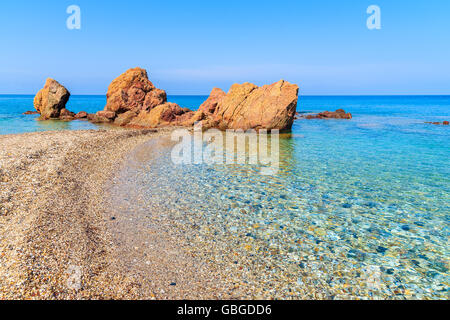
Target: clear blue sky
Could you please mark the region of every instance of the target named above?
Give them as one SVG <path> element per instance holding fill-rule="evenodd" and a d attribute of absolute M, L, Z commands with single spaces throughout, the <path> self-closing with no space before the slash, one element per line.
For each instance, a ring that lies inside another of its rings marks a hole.
<path fill-rule="evenodd" d="M 148 70 L 151 80 L 170 94 L 206 94 L 215 86 L 228 90 L 231 83 L 250 81 L 259 85 L 274 82 L 282 78 L 298 84 L 302 94 L 310 95 L 353 94 L 450 94 L 450 0 L 308 0 L 256 1 L 250 0 L 202 1 L 192 0 L 172 1 L 134 0 L 126 1 L 78 0 L 28 1 L 0 1 L 0 93 L 35 93 L 42 87 L 46 77 L 53 77 L 68 87 L 73 94 L 104 94 L 110 81 L 130 67 L 140 66 Z M 380 5 L 382 15 L 382 30 L 368 30 L 366 26 L 366 8 L 372 4 Z M 67 6 L 77 4 L 81 9 L 81 30 L 66 29 Z"/>

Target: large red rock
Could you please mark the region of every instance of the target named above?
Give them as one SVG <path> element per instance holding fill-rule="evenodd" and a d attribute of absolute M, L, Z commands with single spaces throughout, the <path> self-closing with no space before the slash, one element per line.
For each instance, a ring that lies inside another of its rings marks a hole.
<path fill-rule="evenodd" d="M 245 130 L 252 129 L 272 129 L 287 130 L 291 129 L 293 123 L 297 105 L 298 97 L 298 86 L 283 80 L 281 80 L 271 85 L 267 85 L 260 87 L 250 83 L 238 84 L 234 84 L 228 93 L 224 95 L 220 90 L 214 88 L 213 93 L 192 118 L 190 122 L 202 120 L 202 124 L 206 127 L 215 127 L 223 130 L 228 129 L 241 129 Z"/>
<path fill-rule="evenodd" d="M 166 93 L 162 90 L 155 88 L 152 82 L 148 79 L 148 75 L 146 70 L 139 68 L 134 68 L 127 71 L 114 80 L 113 80 L 108 89 L 107 94 L 107 103 L 104 109 L 106 111 L 112 111 L 119 114 L 132 110 L 136 112 L 145 109 L 150 109 L 158 105 L 166 102 Z"/>
<path fill-rule="evenodd" d="M 210 96 L 199 108 L 196 112 L 181 107 L 174 103 L 167 102 L 167 96 L 165 91 L 157 88 L 149 81 L 147 72 L 139 67 L 127 71 L 114 80 L 109 86 L 107 94 L 107 103 L 103 111 L 96 114 L 103 119 L 114 120 L 115 124 L 123 126 L 142 127 L 153 127 L 178 125 L 183 126 L 191 126 L 200 120 L 206 127 L 214 127 L 222 129 L 276 129 L 285 130 L 291 128 L 294 118 L 298 97 L 298 86 L 294 85 L 282 80 L 273 84 L 260 87 L 249 83 L 233 85 L 227 95 L 222 89 L 214 88 Z M 89 116 L 94 121 L 100 121 L 98 117 Z M 110 117 L 104 112 L 112 112 Z"/>
<path fill-rule="evenodd" d="M 69 99 L 70 95 L 69 91 L 63 86 L 54 79 L 48 78 L 43 89 L 38 92 L 34 99 L 34 106 L 37 111 L 41 115 L 39 119 L 44 120 L 58 118 L 60 117 L 61 110 L 66 108 L 65 106 Z"/>

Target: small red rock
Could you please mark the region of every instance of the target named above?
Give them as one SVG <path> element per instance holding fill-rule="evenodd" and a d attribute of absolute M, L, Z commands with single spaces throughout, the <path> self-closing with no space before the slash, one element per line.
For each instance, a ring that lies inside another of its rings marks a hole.
<path fill-rule="evenodd" d="M 99 111 L 96 113 L 97 115 L 98 116 L 106 118 L 112 120 L 116 117 L 116 113 L 114 111 L 102 110 L 103 111 Z"/>
<path fill-rule="evenodd" d="M 75 115 L 76 114 L 72 112 L 67 109 L 64 108 L 60 110 L 60 118 L 67 117 L 74 117 Z"/>
<path fill-rule="evenodd" d="M 309 119 L 348 119 L 348 120 L 352 119 L 352 114 L 350 113 L 346 113 L 344 109 L 339 109 L 333 112 L 327 111 L 325 111 L 320 113 L 316 115 L 308 115 L 304 118 Z"/>
<path fill-rule="evenodd" d="M 87 117 L 88 120 L 93 123 L 107 123 L 111 122 L 111 119 L 105 118 L 107 117 L 100 116 L 96 114 L 88 114 Z"/>
<path fill-rule="evenodd" d="M 86 113 L 88 112 L 82 111 L 80 112 L 75 115 L 75 119 L 82 119 L 87 118 L 88 114 Z"/>

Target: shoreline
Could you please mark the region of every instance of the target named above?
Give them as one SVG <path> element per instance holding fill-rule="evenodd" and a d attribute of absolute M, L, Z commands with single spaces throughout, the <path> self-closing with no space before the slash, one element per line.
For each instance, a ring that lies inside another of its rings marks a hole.
<path fill-rule="evenodd" d="M 54 131 L 7 135 L 0 136 L 0 181 L 1 185 L 0 204 L 0 299 L 125 299 L 134 298 L 133 289 L 133 281 L 126 276 L 111 272 L 111 256 L 114 249 L 111 235 L 107 230 L 103 204 L 103 187 L 121 165 L 125 155 L 138 145 L 168 130 L 99 130 L 77 131 Z M 72 289 L 68 288 L 68 282 L 73 274 L 73 267 L 82 271 L 81 288 Z"/>

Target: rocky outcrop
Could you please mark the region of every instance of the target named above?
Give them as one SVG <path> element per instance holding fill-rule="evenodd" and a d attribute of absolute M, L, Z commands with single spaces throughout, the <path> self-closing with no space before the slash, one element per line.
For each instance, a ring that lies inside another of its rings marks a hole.
<path fill-rule="evenodd" d="M 165 91 L 160 89 L 155 88 L 148 93 L 146 95 L 143 106 L 143 109 L 148 110 L 149 110 L 159 105 L 163 104 L 168 101 L 167 100 L 167 96 Z"/>
<path fill-rule="evenodd" d="M 100 116 L 96 114 L 88 114 L 87 117 L 88 120 L 93 123 L 108 123 L 112 122 L 111 119 L 101 116 Z"/>
<path fill-rule="evenodd" d="M 157 106 L 149 110 L 143 110 L 134 118 L 130 121 L 128 125 L 134 127 L 155 127 L 164 126 L 181 125 L 187 121 L 187 116 L 193 116 L 193 112 L 188 112 L 175 103 L 166 103 Z"/>
<path fill-rule="evenodd" d="M 55 80 L 50 78 L 48 78 L 43 89 L 38 92 L 34 99 L 34 106 L 37 111 L 41 115 L 39 119 L 43 120 L 59 118 L 60 116 L 61 110 L 65 109 L 65 105 L 69 99 L 70 95 L 69 91 Z"/>
<path fill-rule="evenodd" d="M 450 123 L 449 121 L 443 121 L 442 123 L 440 122 L 425 122 L 426 124 L 441 125 L 449 125 Z"/>
<path fill-rule="evenodd" d="M 191 126 L 198 122 L 203 120 L 205 128 L 213 126 L 213 115 L 216 109 L 218 104 L 223 100 L 226 94 L 222 89 L 218 88 L 213 88 L 210 95 L 206 101 L 200 105 L 197 111 L 189 113 L 190 110 L 186 110 L 186 114 L 185 119 L 181 119 L 181 125 L 187 126 Z"/>
<path fill-rule="evenodd" d="M 155 88 L 152 82 L 149 81 L 146 69 L 134 68 L 127 71 L 114 80 L 110 85 L 107 92 L 107 103 L 104 109 L 106 111 L 114 111 L 117 115 L 131 110 L 136 112 L 142 110 L 151 109 L 161 104 L 165 103 L 167 99 L 165 91 Z"/>
<path fill-rule="evenodd" d="M 137 115 L 137 113 L 136 112 L 131 110 L 121 114 L 116 117 L 114 123 L 115 125 L 124 126 L 128 125 Z"/>
<path fill-rule="evenodd" d="M 346 113 L 345 110 L 341 109 L 339 109 L 333 112 L 327 111 L 314 115 L 308 115 L 304 117 L 307 119 L 352 119 L 352 114 L 350 113 Z"/>
<path fill-rule="evenodd" d="M 226 95 L 221 89 L 214 89 L 208 99 L 199 109 L 191 119 L 191 121 L 202 121 L 203 127 L 215 127 L 223 130 L 228 129 L 241 129 L 245 130 L 252 129 L 272 129 L 287 130 L 291 129 L 293 123 L 297 105 L 299 87 L 281 79 L 280 81 L 273 84 L 260 87 L 250 83 L 238 84 L 234 84 Z"/>
<path fill-rule="evenodd" d="M 61 110 L 60 113 L 59 119 L 62 120 L 66 121 L 70 121 L 75 119 L 75 113 L 72 112 L 64 108 L 64 109 Z"/>
<path fill-rule="evenodd" d="M 86 119 L 88 115 L 88 113 L 84 111 L 80 111 L 82 112 L 78 112 L 75 116 L 74 118 L 77 119 Z"/>
<path fill-rule="evenodd" d="M 99 111 L 96 113 L 97 115 L 98 116 L 106 118 L 110 120 L 114 120 L 116 117 L 116 113 L 112 111 L 102 110 L 104 111 Z"/>
<path fill-rule="evenodd" d="M 37 111 L 27 111 L 21 114 L 24 115 L 35 115 L 40 113 Z"/>
<path fill-rule="evenodd" d="M 199 107 L 198 111 L 204 112 L 206 114 L 212 114 L 214 113 L 216 109 L 218 104 L 224 99 L 227 94 L 221 89 L 219 88 L 213 88 L 207 100 Z"/>
<path fill-rule="evenodd" d="M 141 127 L 151 127 L 177 125 L 188 121 L 193 115 L 193 112 L 186 108 L 182 108 L 176 104 L 167 102 L 167 96 L 166 91 L 156 88 L 148 78 L 146 70 L 139 68 L 135 68 L 127 71 L 114 80 L 109 86 L 107 94 L 107 103 L 103 111 L 96 112 L 97 117 L 90 116 L 91 121 L 96 122 L 105 122 L 105 118 L 120 126 Z"/>
<path fill-rule="evenodd" d="M 286 130 L 291 128 L 294 118 L 298 97 L 298 86 L 282 80 L 273 84 L 260 87 L 249 83 L 233 85 L 228 93 L 218 88 L 213 89 L 210 96 L 195 112 L 174 103 L 167 102 L 167 96 L 165 91 L 155 87 L 149 79 L 146 70 L 139 68 L 134 68 L 127 71 L 114 80 L 109 86 L 107 94 L 107 103 L 103 111 L 87 115 L 88 120 L 97 123 L 113 122 L 115 125 L 146 128 L 165 126 L 191 126 L 198 122 L 202 123 L 206 128 L 211 127 L 222 129 L 275 129 Z"/>
<path fill-rule="evenodd" d="M 65 121 L 71 121 L 75 119 L 75 113 L 72 112 L 64 108 L 65 109 L 61 109 L 59 119 Z"/>

